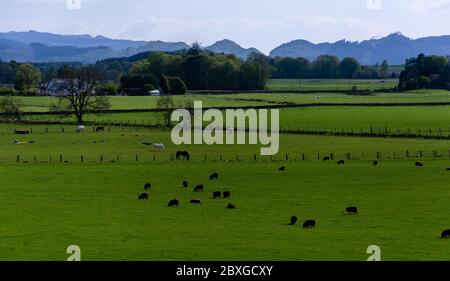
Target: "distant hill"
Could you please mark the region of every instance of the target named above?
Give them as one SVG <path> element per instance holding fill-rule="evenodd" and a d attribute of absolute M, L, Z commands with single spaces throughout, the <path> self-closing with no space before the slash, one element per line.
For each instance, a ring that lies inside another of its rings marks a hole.
<path fill-rule="evenodd" d="M 399 33 L 394 33 L 383 38 L 367 40 L 360 42 L 352 42 L 343 40 L 333 43 L 325 43 L 315 44 L 305 40 L 296 40 L 282 45 L 274 49 L 270 54 L 271 57 L 304 57 L 313 60 L 318 56 L 325 54 L 334 55 L 342 59 L 348 56 L 354 57 L 363 64 L 372 64 L 381 63 L 385 58 L 391 64 L 401 64 L 405 62 L 405 59 L 416 56 L 420 53 L 431 55 L 437 55 L 450 56 L 450 36 L 428 37 L 413 40 Z"/>
<path fill-rule="evenodd" d="M 191 47 L 184 42 L 140 41 L 112 39 L 102 36 L 93 37 L 89 35 L 63 35 L 33 31 L 26 32 L 12 32 L 0 33 L 0 59 L 4 61 L 15 60 L 19 62 L 80 62 L 86 64 L 110 58 L 117 58 L 132 57 L 133 60 L 147 56 L 148 52 L 158 51 L 172 53 Z M 391 64 L 403 64 L 406 58 L 416 57 L 420 52 L 429 55 L 450 55 L 450 36 L 444 36 L 426 37 L 418 39 L 411 39 L 399 33 L 394 33 L 383 38 L 366 40 L 361 42 L 353 42 L 342 40 L 332 43 L 321 43 L 317 44 L 304 40 L 297 40 L 283 44 L 271 51 L 270 57 L 305 57 L 312 60 L 320 55 L 327 54 L 334 55 L 342 59 L 348 56 L 355 58 L 364 64 L 373 64 L 380 63 L 386 59 Z M 245 59 L 253 52 L 260 52 L 254 48 L 247 49 L 228 39 L 216 42 L 204 49 L 217 53 L 234 54 L 241 59 Z"/>
<path fill-rule="evenodd" d="M 130 48 L 138 48 L 146 44 L 148 42 L 142 41 L 122 40 L 116 39 L 112 39 L 102 36 L 93 37 L 89 35 L 62 35 L 42 32 L 32 31 L 33 30 L 25 32 L 14 32 L 0 33 L 0 39 L 7 39 L 28 45 L 32 43 L 38 43 L 49 46 L 73 46 L 82 48 L 103 46 L 108 47 L 114 50 L 120 50 Z"/>
<path fill-rule="evenodd" d="M 181 50 L 190 48 L 191 47 L 187 44 L 183 42 L 171 42 L 155 41 L 151 41 L 137 49 L 137 53 L 148 52 L 153 52 L 157 51 L 162 52 L 173 52 Z"/>
<path fill-rule="evenodd" d="M 89 35 L 62 35 L 35 31 L 19 32 L 12 32 L 0 33 L 0 59 L 4 61 L 14 60 L 20 62 L 71 62 L 76 61 L 87 64 L 110 58 L 132 57 L 132 60 L 145 57 L 150 52 L 157 51 L 171 53 L 190 48 L 190 45 L 183 42 L 141 41 L 111 39 L 103 36 L 99 36 L 93 37 Z M 219 53 L 234 54 L 239 58 L 246 59 L 251 52 L 260 52 L 253 48 L 247 49 L 243 48 L 234 42 L 229 40 L 223 40 L 205 48 L 207 50 Z"/>
<path fill-rule="evenodd" d="M 15 42 L 10 40 L 0 39 L 0 59 L 3 61 L 7 61 L 14 60 L 18 62 L 70 62 L 93 63 L 99 60 L 112 57 L 125 56 L 132 55 L 126 50 L 116 51 L 108 47 L 89 47 L 83 48 L 71 46 L 48 46 L 38 43 L 33 43 L 28 45 Z"/>
<path fill-rule="evenodd" d="M 246 49 L 242 47 L 236 43 L 230 40 L 226 39 L 225 40 L 219 41 L 210 46 L 205 48 L 205 49 L 215 53 L 234 54 L 239 58 L 246 60 L 250 54 L 254 52 L 259 53 L 260 53 L 260 51 L 254 48 L 250 48 Z"/>

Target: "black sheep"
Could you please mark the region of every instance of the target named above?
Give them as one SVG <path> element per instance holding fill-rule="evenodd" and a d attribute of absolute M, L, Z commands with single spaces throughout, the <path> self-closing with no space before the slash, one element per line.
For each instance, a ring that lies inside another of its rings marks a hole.
<path fill-rule="evenodd" d="M 295 225 L 296 224 L 298 220 L 297 216 L 292 216 L 290 220 L 291 221 L 290 225 Z"/>
<path fill-rule="evenodd" d="M 179 203 L 180 202 L 176 199 L 171 200 L 168 204 L 168 207 L 176 207 L 174 206 L 178 207 Z"/>
<path fill-rule="evenodd" d="M 194 188 L 194 192 L 202 192 L 204 190 L 204 186 L 202 185 L 198 185 Z"/>
<path fill-rule="evenodd" d="M 215 191 L 217 192 L 214 192 L 212 196 L 214 200 L 215 199 L 220 199 L 221 195 L 221 192 L 219 191 Z"/>
<path fill-rule="evenodd" d="M 147 193 L 143 193 L 137 197 L 139 198 L 137 199 L 142 200 L 148 200 L 149 196 L 149 194 Z"/>
<path fill-rule="evenodd" d="M 359 212 L 358 211 L 357 207 L 348 207 L 346 210 L 347 213 L 351 215 L 355 215 Z"/>
<path fill-rule="evenodd" d="M 441 238 L 444 239 L 450 238 L 450 229 L 446 230 L 444 230 L 441 235 Z"/>
<path fill-rule="evenodd" d="M 308 220 L 304 222 L 303 227 L 304 229 L 309 228 L 315 228 L 316 224 L 316 221 L 314 220 Z"/>

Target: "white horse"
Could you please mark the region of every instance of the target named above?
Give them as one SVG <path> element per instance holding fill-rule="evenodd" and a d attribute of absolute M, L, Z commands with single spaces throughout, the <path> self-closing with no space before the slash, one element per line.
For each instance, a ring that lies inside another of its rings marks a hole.
<path fill-rule="evenodd" d="M 161 152 L 164 151 L 165 151 L 165 147 L 164 145 L 160 143 L 155 143 L 157 144 L 153 144 L 153 148 Z"/>
<path fill-rule="evenodd" d="M 76 133 L 80 133 L 85 131 L 85 126 L 84 125 L 80 125 L 78 126 L 76 131 L 78 132 Z"/>

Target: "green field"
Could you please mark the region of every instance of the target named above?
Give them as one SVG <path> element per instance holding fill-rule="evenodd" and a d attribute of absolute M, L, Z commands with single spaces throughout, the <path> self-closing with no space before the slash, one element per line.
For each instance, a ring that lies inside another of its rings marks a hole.
<path fill-rule="evenodd" d="M 173 145 L 169 129 L 140 127 L 160 123 L 161 113 L 136 112 L 87 115 L 86 120 L 92 122 L 83 133 L 76 133 L 76 125 L 0 124 L 0 223 L 0 260 L 63 260 L 67 259 L 66 248 L 70 245 L 80 245 L 82 260 L 262 260 L 300 260 L 363 261 L 367 259 L 366 249 L 370 245 L 380 245 L 383 260 L 401 261 L 406 260 L 450 260 L 450 244 L 440 238 L 441 231 L 450 228 L 448 204 L 449 192 L 450 140 L 443 139 L 324 136 L 303 134 L 280 134 L 280 151 L 275 157 L 260 156 L 260 145 Z M 433 136 L 447 136 L 450 132 L 450 106 L 341 106 L 284 108 L 280 110 L 280 126 L 282 130 L 337 131 L 376 131 L 385 129 L 426 133 L 430 128 Z M 236 106 L 275 105 L 279 102 L 306 103 L 397 103 L 450 102 L 450 97 L 447 91 L 426 91 L 418 93 L 380 93 L 369 96 L 351 96 L 340 94 L 261 94 L 213 95 L 177 97 L 176 103 L 182 99 L 203 100 L 205 106 Z M 157 97 L 112 97 L 113 109 L 154 109 Z M 24 98 L 26 110 L 46 112 L 53 98 Z M 287 225 L 292 215 L 297 215 L 301 221 L 314 218 L 318 224 L 313 231 Z M 62 121 L 64 116 L 25 116 L 30 122 Z M 150 201 L 136 200 L 146 182 L 151 182 Z M 177 161 L 172 158 L 178 150 L 188 150 L 192 161 Z M 212 192 L 230 190 L 232 195 L 230 199 L 211 200 Z M 113 122 L 128 126 L 106 125 L 106 132 L 94 133 L 95 125 Z M 143 142 L 164 143 L 167 151 L 159 152 Z M 350 206 L 357 206 L 360 213 L 356 216 L 344 215 L 343 210 Z M 168 201 L 175 198 L 181 201 L 179 208 L 167 208 Z M 193 193 L 193 185 L 205 184 L 205 193 Z M 14 129 L 32 130 L 31 135 L 14 135 Z M 209 181 L 208 176 L 219 171 L 219 181 Z M 202 199 L 202 205 L 192 205 L 188 202 L 194 198 Z M 236 205 L 235 211 L 224 208 L 231 202 Z M 188 190 L 181 187 L 183 179 L 190 183 Z M 344 166 L 335 165 L 339 159 L 347 159 Z M 376 168 L 371 164 L 376 158 L 381 162 Z M 321 161 L 332 154 L 335 161 Z M 424 167 L 415 167 L 415 161 L 423 162 Z M 281 165 L 287 168 L 285 172 L 277 171 Z"/>
<path fill-rule="evenodd" d="M 414 167 L 414 159 L 393 160 L 385 158 L 379 167 L 373 167 L 368 159 L 374 159 L 376 151 L 401 153 L 405 149 L 429 151 L 436 149 L 443 151 L 450 147 L 450 141 L 373 139 L 286 135 L 281 136 L 281 151 L 274 160 L 281 160 L 285 153 L 290 155 L 289 162 L 270 162 L 267 157 L 252 161 L 251 153 L 258 153 L 258 146 L 205 146 L 177 147 L 170 144 L 169 131 L 112 128 L 111 132 L 99 133 L 87 132 L 80 134 L 73 132 L 74 126 L 66 126 L 63 134 L 58 126 L 50 126 L 47 134 L 44 126 L 32 126 L 33 134 L 24 138 L 35 140 L 35 144 L 14 144 L 13 125 L 1 127 L 0 141 L 4 147 L 0 172 L 2 219 L 3 227 L 0 231 L 2 260 L 62 260 L 66 257 L 65 248 L 73 244 L 80 245 L 84 260 L 365 260 L 367 246 L 374 244 L 382 246 L 384 260 L 447 260 L 450 245 L 439 239 L 440 231 L 447 226 L 447 183 L 449 175 L 444 169 L 450 165 L 448 158 L 423 160 L 426 166 L 422 169 Z M 365 160 L 350 161 L 345 167 L 315 159 L 318 151 L 323 156 L 333 151 L 339 158 L 346 152 L 367 156 Z M 304 230 L 297 226 L 286 226 L 293 213 L 304 219 L 316 219 L 319 226 L 314 230 Z M 193 157 L 192 162 L 170 162 L 170 155 L 179 149 L 189 149 Z M 140 143 L 148 139 L 167 143 L 167 152 L 156 152 Z M 184 190 L 179 186 L 184 179 L 193 185 L 203 183 L 207 187 L 203 194 L 192 193 L 192 187 Z M 148 202 L 139 202 L 136 197 L 141 193 L 145 182 L 152 182 L 153 188 Z M 211 193 L 217 190 L 228 190 L 232 192 L 232 199 L 211 200 Z M 343 215 L 342 210 L 351 205 L 359 206 L 361 214 L 355 217 Z M 182 202 L 179 208 L 166 208 L 167 202 L 175 197 Z M 214 170 L 220 173 L 220 181 L 212 182 L 207 178 Z M 191 198 L 200 198 L 204 202 L 200 207 L 188 204 Z M 225 208 L 229 201 L 239 208 L 230 211 Z M 305 162 L 298 158 L 301 152 L 309 157 Z M 58 153 L 63 153 L 65 163 L 59 163 Z M 288 168 L 284 173 L 277 171 L 282 164 Z M 21 163 L 15 163 L 15 155 L 21 155 Z M 117 155 L 121 155 L 119 162 L 110 163 Z M 100 162 L 98 155 L 105 155 L 105 162 Z M 235 154 L 240 155 L 241 161 L 235 162 Z M 53 155 L 53 163 L 48 163 L 49 155 Z M 224 161 L 219 161 L 218 154 L 224 155 Z M 80 154 L 85 156 L 84 163 L 80 162 Z M 134 155 L 139 155 L 139 161 L 135 162 Z M 37 164 L 32 160 L 37 156 Z"/>
<path fill-rule="evenodd" d="M 450 106 L 427 106 L 373 107 L 328 106 L 324 107 L 288 108 L 280 110 L 280 128 L 283 130 L 303 130 L 337 132 L 363 132 L 367 133 L 371 131 L 374 133 L 384 132 L 387 126 L 389 133 L 412 133 L 422 135 L 435 135 L 448 136 L 450 133 Z M 163 123 L 161 113 L 149 112 L 140 112 L 136 113 L 116 113 L 97 115 L 90 114 L 86 116 L 85 121 L 130 124 L 155 125 Z M 29 116 L 28 119 L 33 120 L 47 120 L 54 121 L 64 119 L 70 121 L 75 122 L 74 118 L 65 119 L 55 115 L 51 116 Z"/>
<path fill-rule="evenodd" d="M 288 90 L 316 91 L 318 90 L 322 91 L 333 90 L 352 90 L 354 86 L 358 90 L 371 90 L 388 89 L 396 87 L 398 84 L 398 79 L 371 80 L 349 79 L 278 79 L 270 79 L 267 85 L 267 89 L 271 91 Z"/>
<path fill-rule="evenodd" d="M 246 94 L 228 95 L 220 96 L 227 100 L 231 100 L 240 101 L 245 100 L 251 102 L 257 101 L 286 102 L 302 104 L 322 104 L 326 103 L 337 104 L 362 104 L 385 103 L 450 103 L 450 92 L 443 90 L 421 90 L 416 91 L 397 93 L 378 93 L 376 92 L 370 95 L 352 95 L 332 93 L 319 93 L 291 94 L 268 93 L 266 94 Z"/>
<path fill-rule="evenodd" d="M 189 95 L 185 96 L 174 96 L 174 102 L 177 107 L 184 102 L 189 101 L 203 101 L 203 107 L 211 107 L 215 106 L 220 107 L 245 106 L 263 105 L 268 103 L 251 101 L 228 100 L 216 95 Z M 159 97 L 149 96 L 134 96 L 130 97 L 124 96 L 114 96 L 110 97 L 111 109 L 152 109 L 156 108 L 157 101 Z M 55 97 L 20 97 L 21 102 L 23 105 L 24 111 L 33 112 L 45 112 L 49 111 L 49 107 L 52 103 L 56 103 L 58 99 Z"/>

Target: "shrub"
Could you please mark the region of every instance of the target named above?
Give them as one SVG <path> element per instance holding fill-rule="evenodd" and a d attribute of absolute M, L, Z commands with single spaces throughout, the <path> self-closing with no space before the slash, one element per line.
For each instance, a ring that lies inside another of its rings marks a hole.
<path fill-rule="evenodd" d="M 9 96 L 5 96 L 0 99 L 0 111 L 4 113 L 7 116 L 15 118 L 19 120 L 21 119 L 22 111 L 22 107 L 21 102 L 17 97 Z"/>
<path fill-rule="evenodd" d="M 146 91 L 149 92 L 155 90 L 155 86 L 154 88 L 153 84 L 149 83 L 145 83 L 147 84 L 144 84 L 142 88 Z"/>
<path fill-rule="evenodd" d="M 10 95 L 16 95 L 17 93 L 17 91 L 15 89 L 6 87 L 1 87 L 0 90 L 0 94 L 1 96 Z"/>

